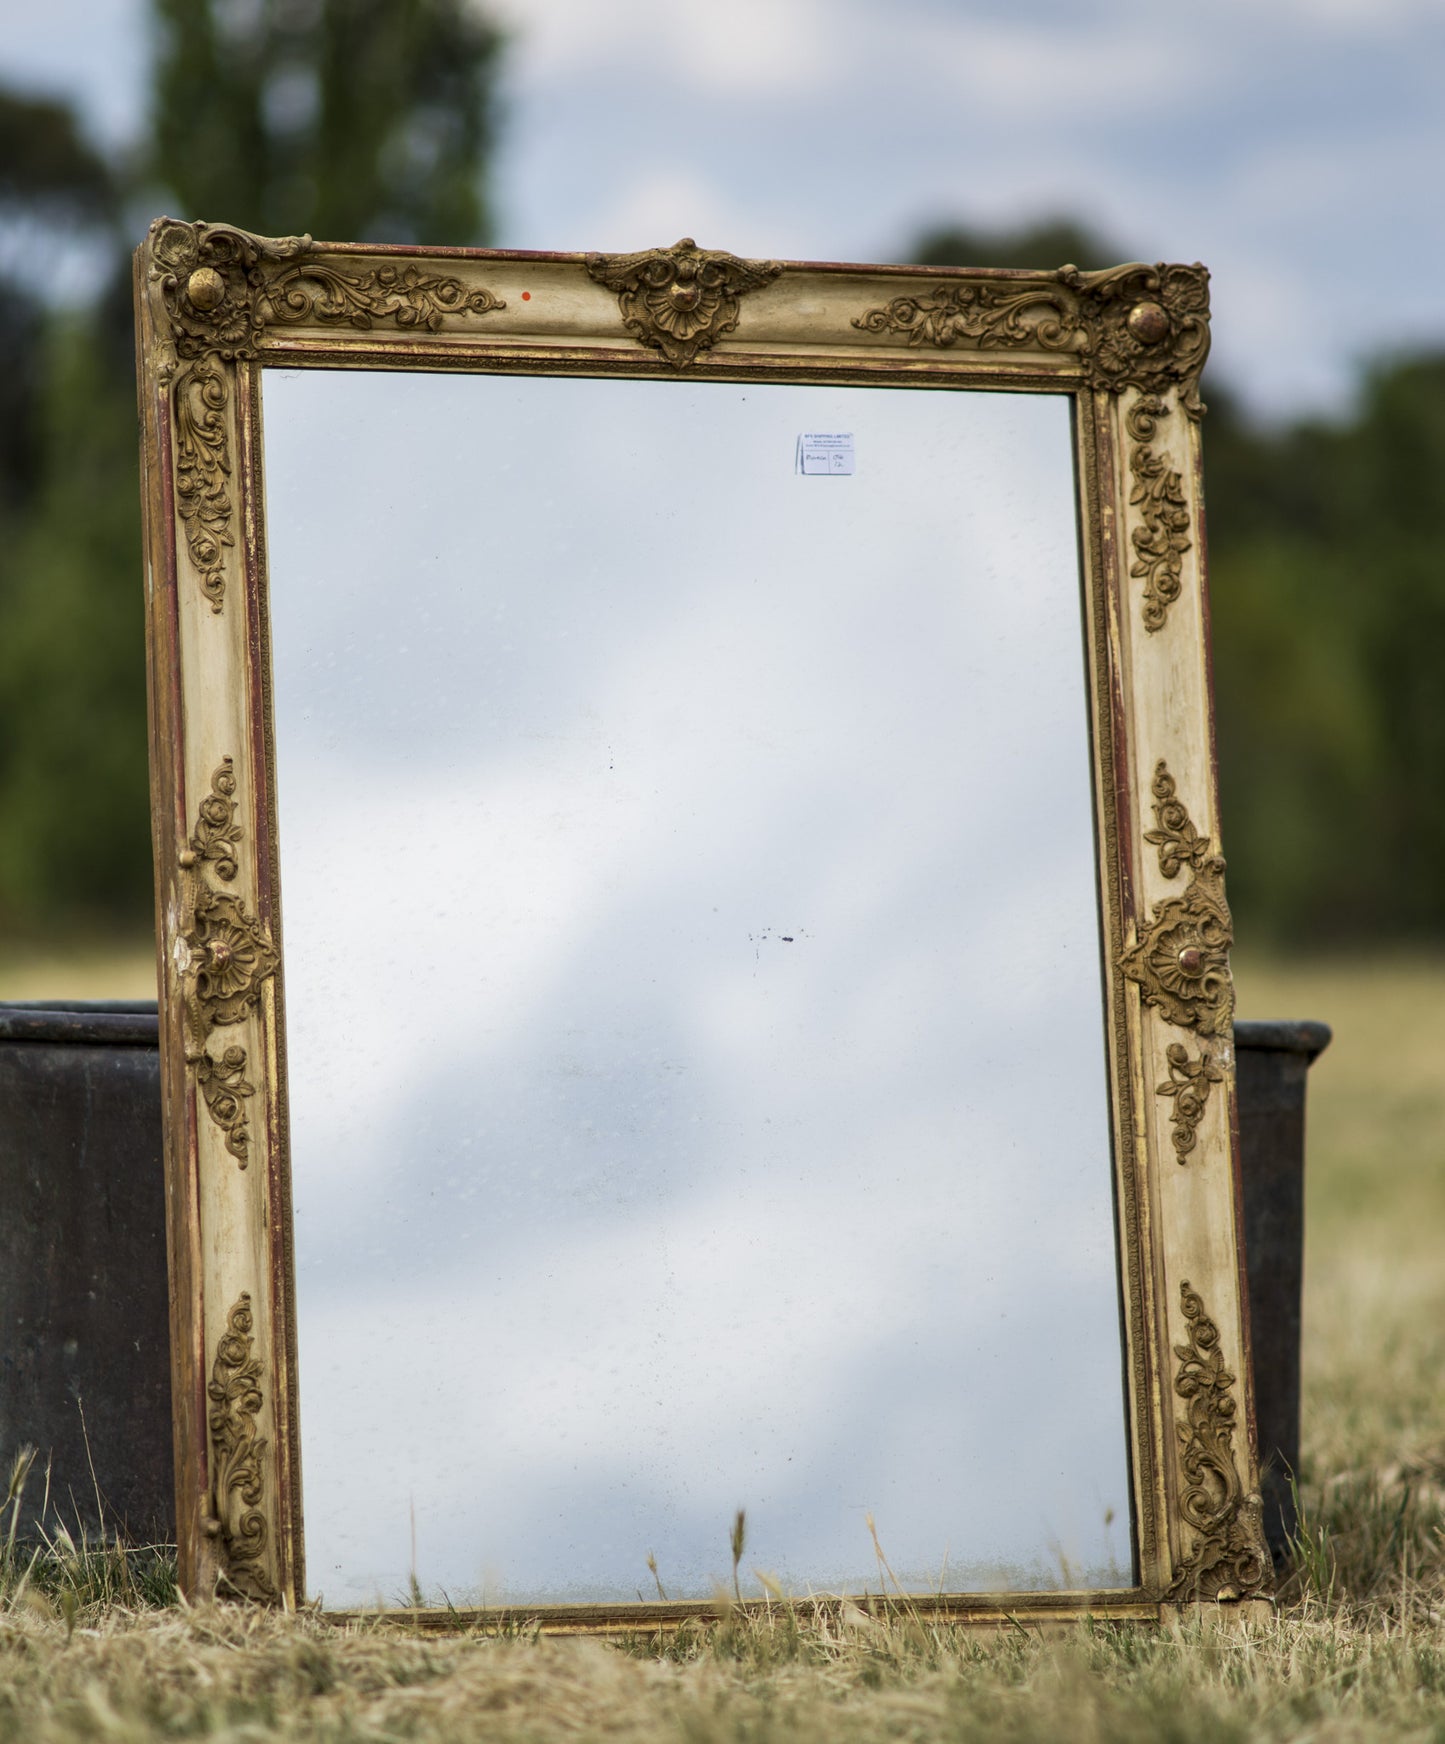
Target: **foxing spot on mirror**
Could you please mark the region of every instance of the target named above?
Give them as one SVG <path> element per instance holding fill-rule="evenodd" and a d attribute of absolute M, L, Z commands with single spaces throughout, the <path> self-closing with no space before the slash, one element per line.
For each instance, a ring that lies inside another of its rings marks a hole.
<path fill-rule="evenodd" d="M 612 258 L 350 249 L 160 221 L 140 258 L 152 639 L 176 1373 L 206 1407 L 176 1415 L 183 1572 L 188 1589 L 354 1610 L 537 1616 L 547 1627 L 621 1627 L 707 1613 L 719 1590 L 813 1601 L 885 1590 L 962 1617 L 1099 1611 L 1143 1618 L 1189 1600 L 1252 1601 L 1266 1594 L 1249 1437 L 1230 1160 L 1228 924 L 1216 844 L 1193 454 L 1204 338 L 1197 268 L 1021 275 L 788 266 L 678 248 Z"/>

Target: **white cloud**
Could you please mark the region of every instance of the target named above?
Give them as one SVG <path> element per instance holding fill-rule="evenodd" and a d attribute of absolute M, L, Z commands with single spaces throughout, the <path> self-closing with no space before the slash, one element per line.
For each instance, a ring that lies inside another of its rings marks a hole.
<path fill-rule="evenodd" d="M 835 11 L 820 0 L 735 0 L 728 8 L 680 7 L 665 0 L 611 0 L 605 8 L 590 0 L 499 0 L 488 10 L 502 17 L 513 33 L 513 56 L 517 73 L 524 83 L 542 83 L 604 64 L 642 69 L 646 78 L 677 83 L 719 96 L 793 95 L 820 90 L 837 71 Z"/>
<path fill-rule="evenodd" d="M 684 169 L 645 170 L 610 192 L 598 209 L 593 233 L 597 242 L 571 242 L 570 246 L 595 246 L 614 252 L 657 246 L 663 240 L 669 243 L 688 234 L 707 246 L 719 246 L 746 253 L 757 245 L 749 240 L 748 231 L 759 232 L 757 214 L 728 195 L 721 183 Z"/>

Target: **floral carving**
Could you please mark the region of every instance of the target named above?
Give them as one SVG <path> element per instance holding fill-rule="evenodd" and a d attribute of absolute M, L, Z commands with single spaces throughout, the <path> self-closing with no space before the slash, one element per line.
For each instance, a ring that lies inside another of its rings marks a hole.
<path fill-rule="evenodd" d="M 1165 1050 L 1170 1079 L 1157 1087 L 1157 1095 L 1174 1099 L 1171 1123 L 1174 1128 L 1172 1139 L 1179 1164 L 1183 1165 L 1197 1144 L 1197 1129 L 1205 1111 L 1212 1086 L 1224 1079 L 1225 1073 L 1208 1048 L 1203 1049 L 1197 1059 L 1191 1058 L 1184 1044 L 1173 1043 Z"/>
<path fill-rule="evenodd" d="M 247 1057 L 244 1047 L 228 1046 L 219 1061 L 206 1050 L 211 1029 L 239 1023 L 255 1008 L 280 959 L 266 930 L 235 892 L 216 888 L 199 870 L 206 862 L 213 862 L 217 878 L 229 884 L 239 872 L 235 851 L 243 833 L 235 820 L 236 781 L 232 759 L 227 755 L 212 774 L 210 794 L 200 802 L 196 827 L 181 858 L 184 909 L 180 931 L 188 952 L 181 985 L 187 1026 L 187 1058 L 196 1071 L 197 1083 L 210 1116 L 225 1134 L 226 1147 L 244 1169 L 249 1162 L 249 1131 L 243 1101 L 255 1092 L 245 1076 Z"/>
<path fill-rule="evenodd" d="M 1144 396 L 1129 409 L 1124 422 L 1132 443 L 1129 462 L 1133 481 L 1129 502 L 1141 512 L 1143 524 L 1133 529 L 1130 540 L 1136 555 L 1129 574 L 1145 582 L 1142 617 L 1146 629 L 1153 633 L 1164 626 L 1168 608 L 1181 593 L 1183 555 L 1190 549 L 1189 516 L 1185 501 L 1182 475 L 1171 467 L 1150 447 L 1160 421 L 1168 416 L 1168 405 L 1156 396 Z"/>
<path fill-rule="evenodd" d="M 673 247 L 623 255 L 589 254 L 585 263 L 592 278 L 617 294 L 624 325 L 643 344 L 661 351 L 670 363 L 681 369 L 738 325 L 740 296 L 775 279 L 783 271 L 781 262 L 744 260 L 723 251 L 700 250 L 691 238 L 684 238 Z"/>
<path fill-rule="evenodd" d="M 245 1114 L 244 1099 L 254 1094 L 255 1088 L 244 1076 L 247 1060 L 246 1050 L 237 1044 L 225 1049 L 219 1061 L 205 1052 L 195 1061 L 198 1085 L 211 1118 L 223 1130 L 227 1150 L 237 1159 L 241 1168 L 247 1168 L 249 1160 L 249 1129 Z"/>
<path fill-rule="evenodd" d="M 1155 905 L 1151 921 L 1135 945 L 1124 952 L 1121 963 L 1124 973 L 1140 987 L 1144 1000 L 1174 1024 L 1208 1035 L 1228 1037 L 1232 1030 L 1233 994 L 1229 965 L 1232 925 L 1224 892 L 1225 859 L 1211 852 L 1211 839 L 1198 833 L 1177 795 L 1176 784 L 1161 759 L 1152 782 L 1156 828 L 1143 838 L 1159 849 L 1159 864 L 1165 877 L 1174 878 L 1186 865 L 1192 874 L 1184 893 Z"/>
<path fill-rule="evenodd" d="M 196 829 L 190 839 L 190 847 L 199 859 L 216 862 L 217 876 L 228 882 L 237 877 L 238 867 L 234 851 L 242 836 L 242 828 L 235 822 L 237 785 L 232 758 L 226 755 L 211 777 L 211 793 L 200 802 Z"/>
<path fill-rule="evenodd" d="M 1184 409 L 1195 418 L 1203 411 L 1197 384 L 1209 349 L 1208 274 L 1202 266 L 1131 264 L 1101 272 L 1083 272 L 1070 265 L 1033 280 L 976 278 L 942 283 L 925 296 L 903 295 L 854 319 L 853 326 L 863 331 L 906 337 L 908 344 L 951 347 L 963 338 L 982 348 L 1024 347 L 1075 354 L 1090 386 L 1117 393 L 1130 387 L 1153 396 L 1177 389 Z"/>
<path fill-rule="evenodd" d="M 218 1539 L 224 1553 L 221 1581 L 238 1595 L 262 1602 L 279 1603 L 279 1596 L 265 1566 L 269 1529 L 263 1509 L 265 1490 L 263 1462 L 268 1442 L 256 1432 L 256 1417 L 263 1408 L 262 1363 L 253 1353 L 253 1319 L 250 1294 L 243 1292 L 229 1313 L 226 1330 L 219 1341 L 208 1390 L 211 1464 L 210 1515 L 203 1523 L 207 1534 Z"/>
<path fill-rule="evenodd" d="M 189 555 L 214 612 L 220 610 L 224 593 L 224 551 L 234 545 L 233 506 L 229 483 L 230 474 L 228 406 L 229 394 L 225 372 L 211 360 L 202 358 L 192 363 L 174 379 L 173 397 L 176 462 L 175 490 Z"/>
<path fill-rule="evenodd" d="M 176 448 L 176 498 L 190 559 L 214 612 L 223 607 L 225 551 L 235 543 L 231 474 L 231 367 L 238 361 L 256 358 L 268 325 L 309 320 L 368 328 L 379 319 L 436 332 L 446 317 L 480 315 L 505 306 L 487 289 L 466 287 L 459 279 L 390 263 L 353 273 L 315 259 L 311 237 L 267 239 L 230 227 L 161 219 L 151 228 L 150 275 L 160 299 L 176 359 L 170 376 Z"/>
<path fill-rule="evenodd" d="M 1185 865 L 1197 871 L 1210 860 L 1210 838 L 1200 835 L 1177 794 L 1177 786 L 1164 761 L 1159 760 L 1151 786 L 1154 801 L 1155 829 L 1144 832 L 1143 841 L 1157 849 L 1160 869 L 1164 877 L 1174 879 Z"/>
<path fill-rule="evenodd" d="M 1181 1287 L 1181 1305 L 1188 1331 L 1188 1343 L 1174 1347 L 1180 1365 L 1173 1389 L 1186 1403 L 1185 1419 L 1177 1425 L 1183 1486 L 1179 1508 L 1184 1521 L 1196 1534 L 1193 1546 L 1184 1556 L 1166 1596 L 1174 1602 L 1255 1598 L 1270 1594 L 1272 1568 L 1263 1533 L 1261 1496 L 1244 1491 L 1235 1459 L 1233 1442 L 1236 1419 L 1235 1376 L 1224 1367 L 1218 1328 L 1206 1313 L 1201 1297 L 1185 1281 Z"/>

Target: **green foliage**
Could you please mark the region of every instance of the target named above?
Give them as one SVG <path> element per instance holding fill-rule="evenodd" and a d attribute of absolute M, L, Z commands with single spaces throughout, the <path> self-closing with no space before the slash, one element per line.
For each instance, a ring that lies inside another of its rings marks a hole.
<path fill-rule="evenodd" d="M 62 914 L 81 921 L 145 923 L 150 913 L 151 891 L 140 519 L 133 386 L 108 349 L 96 318 L 53 320 L 44 347 L 46 394 L 38 459 L 40 485 L 9 547 L 0 590 L 0 724 L 0 816 L 0 914 L 12 925 L 32 932 Z"/>
<path fill-rule="evenodd" d="M 0 212 L 32 218 L 40 216 L 53 223 L 108 223 L 114 216 L 117 192 L 113 174 L 100 156 L 85 142 L 71 108 L 56 100 L 0 91 Z"/>
<path fill-rule="evenodd" d="M 48 313 L 30 292 L 0 279 L 0 816 L 0 925 L 32 933 L 103 923 L 138 930 L 151 922 L 141 547 L 130 280 L 118 232 L 123 179 L 89 148 L 65 106 L 0 92 L 0 213 L 29 222 L 44 237 L 98 236 L 116 251 L 103 294 L 82 314 Z M 492 131 L 492 86 L 501 37 L 468 0 L 152 0 L 158 39 L 147 171 L 183 216 L 228 221 L 265 233 L 465 244 L 486 240 L 483 174 Z"/>
<path fill-rule="evenodd" d="M 1445 522 L 1439 481 L 1445 476 L 1445 359 L 1445 353 L 1392 360 L 1366 375 L 1355 410 L 1332 423 L 1306 419 L 1274 430 L 1249 421 L 1226 389 L 1206 378 L 1205 468 L 1217 722 L 1230 893 L 1242 936 L 1288 944 L 1445 937 L 1445 654 Z M 920 263 L 1050 268 L 1069 262 L 1098 269 L 1126 257 L 1070 219 L 1051 219 L 1001 232 L 946 226 L 922 236 L 912 253 Z"/>
<path fill-rule="evenodd" d="M 0 540 L 12 535 L 12 518 L 24 509 L 39 482 L 40 466 L 39 411 L 42 385 L 41 334 L 44 312 L 35 296 L 0 278 Z"/>
<path fill-rule="evenodd" d="M 174 196 L 180 216 L 227 221 L 271 236 L 305 233 L 334 240 L 476 244 L 486 240 L 488 220 L 481 175 L 493 130 L 492 87 L 501 35 L 464 0 L 153 0 L 161 37 L 153 85 L 151 175 Z"/>
<path fill-rule="evenodd" d="M 1214 392 L 1205 441 L 1221 773 L 1233 900 L 1245 923 L 1284 941 L 1445 936 L 1445 710 L 1445 528 L 1438 481 L 1445 473 L 1445 356 L 1406 359 L 1378 368 L 1366 379 L 1357 412 L 1335 424 L 1305 423 L 1274 432 L 1250 430 Z"/>
<path fill-rule="evenodd" d="M 1071 264 L 1089 270 L 1112 266 L 1127 258 L 1087 227 L 1068 217 L 1052 217 L 1028 224 L 991 230 L 957 224 L 944 225 L 925 232 L 910 252 L 917 264 L 962 267 L 999 267 L 1045 270 Z"/>

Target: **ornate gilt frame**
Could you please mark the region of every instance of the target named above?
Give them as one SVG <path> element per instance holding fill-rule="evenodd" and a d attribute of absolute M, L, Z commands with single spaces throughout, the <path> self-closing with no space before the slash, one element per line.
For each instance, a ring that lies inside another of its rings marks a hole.
<path fill-rule="evenodd" d="M 1137 1580 L 1127 1593 L 957 1594 L 917 1602 L 965 1620 L 1158 1617 L 1206 1600 L 1239 1612 L 1270 1597 L 1272 1574 L 1261 1531 L 1239 1234 L 1228 917 L 1218 839 L 1200 481 L 1199 378 L 1209 345 L 1207 275 L 1201 267 L 1130 264 L 1103 273 L 954 270 L 741 260 L 691 243 L 621 256 L 391 248 L 264 239 L 225 226 L 158 219 L 136 256 L 155 856 L 157 878 L 180 1568 L 184 1591 L 295 1605 L 304 1600 L 287 1142 L 284 993 L 270 710 L 259 386 L 266 365 L 613 375 L 904 385 L 1070 395 L 1073 402 L 1087 634 Z M 541 1613 L 554 1629 L 666 1628 L 711 1607 L 660 1603 Z"/>

